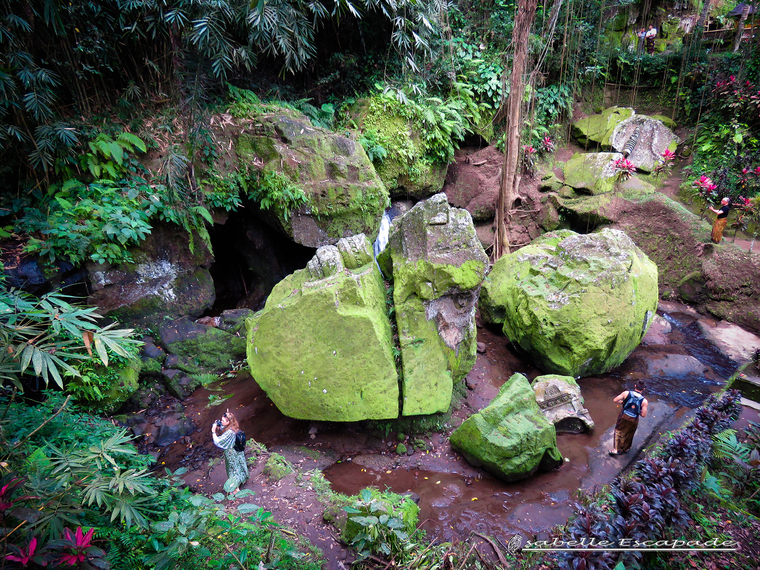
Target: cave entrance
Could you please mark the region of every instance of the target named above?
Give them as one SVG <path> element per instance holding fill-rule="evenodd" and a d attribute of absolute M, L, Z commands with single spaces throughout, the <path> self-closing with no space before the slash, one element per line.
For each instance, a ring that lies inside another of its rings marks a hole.
<path fill-rule="evenodd" d="M 261 309 L 273 287 L 286 276 L 306 266 L 317 250 L 293 242 L 285 235 L 273 229 L 254 214 L 256 207 L 251 203 L 245 203 L 243 208 L 231 213 L 220 223 L 215 223 L 210 233 L 215 260 L 210 269 L 216 292 L 216 301 L 209 314 L 216 315 L 227 309 L 244 308 L 255 310 Z"/>

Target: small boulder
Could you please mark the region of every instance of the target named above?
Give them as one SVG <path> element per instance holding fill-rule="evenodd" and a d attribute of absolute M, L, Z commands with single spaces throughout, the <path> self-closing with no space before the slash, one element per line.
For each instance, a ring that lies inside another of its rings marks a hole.
<path fill-rule="evenodd" d="M 506 481 L 514 481 L 531 476 L 537 471 L 551 469 L 562 464 L 562 457 L 557 447 L 556 432 L 553 424 L 547 420 L 537 404 L 535 394 L 526 377 L 520 374 L 513 374 L 502 387 L 494 400 L 485 408 L 464 421 L 451 435 L 450 442 L 473 466 L 481 466 L 496 476 Z"/>
<path fill-rule="evenodd" d="M 162 324 L 159 329 L 162 343 L 169 352 L 193 363 L 192 372 L 222 372 L 230 369 L 230 362 L 244 359 L 246 355 L 246 347 L 245 336 L 239 332 L 231 333 L 220 328 L 205 325 L 186 319 L 178 319 Z"/>

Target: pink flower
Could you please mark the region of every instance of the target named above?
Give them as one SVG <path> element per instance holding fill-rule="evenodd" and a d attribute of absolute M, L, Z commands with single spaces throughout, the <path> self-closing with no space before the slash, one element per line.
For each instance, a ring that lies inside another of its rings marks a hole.
<path fill-rule="evenodd" d="M 536 151 L 532 146 L 528 145 L 527 145 L 523 147 L 526 154 L 531 155 L 535 153 L 536 153 Z"/>
<path fill-rule="evenodd" d="M 91 528 L 86 534 L 83 534 L 82 527 L 78 527 L 73 535 L 69 528 L 64 528 L 64 538 L 67 547 L 71 548 L 73 552 L 69 554 L 63 554 L 58 560 L 59 563 L 65 563 L 72 566 L 85 560 L 88 556 L 87 549 L 93 546 L 90 542 L 95 529 Z"/>

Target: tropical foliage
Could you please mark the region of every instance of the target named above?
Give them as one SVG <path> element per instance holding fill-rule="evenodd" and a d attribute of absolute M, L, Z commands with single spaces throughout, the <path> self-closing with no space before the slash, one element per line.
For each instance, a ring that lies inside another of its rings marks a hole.
<path fill-rule="evenodd" d="M 221 493 L 210 498 L 191 494 L 179 477 L 180 470 L 160 479 L 149 473 L 152 457 L 138 454 L 125 430 L 105 421 L 79 412 L 59 393 L 49 392 L 44 402 L 32 406 L 0 396 L 0 464 L 4 473 L 0 478 L 0 526 L 3 530 L 3 559 L 32 567 L 61 564 L 80 568 L 157 569 L 171 568 L 214 569 L 229 568 L 232 563 L 251 567 L 317 570 L 321 561 L 309 545 L 286 540 L 265 509 L 244 501 L 251 491 L 241 491 L 236 498 L 244 500 L 233 509 L 224 506 L 228 498 Z"/>
<path fill-rule="evenodd" d="M 132 338 L 132 330 L 115 328 L 115 324 L 101 325 L 99 316 L 93 307 L 86 308 L 71 304 L 69 298 L 59 293 L 51 293 L 38 298 L 19 290 L 1 288 L 0 293 L 0 338 L 2 345 L 0 356 L 0 378 L 9 381 L 19 389 L 23 389 L 22 380 L 23 376 L 30 373 L 42 379 L 46 385 L 53 381 L 58 387 L 63 388 L 62 373 L 80 376 L 75 363 L 86 360 L 96 359 L 108 366 L 110 353 L 126 358 L 133 358 L 134 354 L 129 347 L 142 344 Z"/>

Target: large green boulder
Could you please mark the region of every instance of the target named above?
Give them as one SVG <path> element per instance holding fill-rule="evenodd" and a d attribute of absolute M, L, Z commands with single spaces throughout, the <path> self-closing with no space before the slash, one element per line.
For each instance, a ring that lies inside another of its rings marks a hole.
<path fill-rule="evenodd" d="M 384 273 L 393 279 L 393 294 L 403 370 L 403 415 L 429 414 L 449 410 L 454 382 L 464 377 L 476 360 L 477 337 L 474 319 L 480 287 L 489 267 L 489 260 L 478 238 L 470 215 L 466 210 L 450 208 L 445 195 L 440 193 L 416 205 L 393 223 L 387 247 L 378 258 Z"/>
<path fill-rule="evenodd" d="M 359 101 L 351 109 L 351 116 L 362 131 L 371 135 L 373 141 L 384 149 L 387 153 L 383 159 L 376 162 L 375 167 L 379 176 L 392 195 L 423 199 L 441 191 L 443 187 L 448 167 L 446 163 L 436 159 L 433 155 L 435 151 L 431 144 L 429 133 L 425 128 L 422 117 L 415 117 L 413 108 L 400 103 L 395 98 L 379 94 Z"/>
<path fill-rule="evenodd" d="M 399 385 L 392 349 L 393 343 L 383 281 L 365 237 L 361 235 L 341 239 L 336 246 L 321 246 L 306 269 L 296 271 L 275 286 L 264 308 L 247 320 L 247 358 L 253 377 L 282 412 L 292 418 L 325 421 L 358 421 L 366 419 L 391 419 L 399 416 Z"/>
<path fill-rule="evenodd" d="M 600 144 L 604 148 L 609 149 L 609 136 L 617 124 L 621 121 L 634 115 L 634 110 L 630 108 L 616 107 L 611 107 L 599 114 L 589 116 L 578 120 L 572 125 L 571 134 L 581 145 L 593 147 Z"/>
<path fill-rule="evenodd" d="M 516 252 L 503 257 L 495 263 L 483 286 L 480 299 L 482 313 L 502 324 L 504 333 L 514 345 L 528 355 L 536 366 L 547 372 L 577 377 L 603 373 L 619 366 L 640 342 L 647 330 L 657 307 L 658 297 L 658 272 L 656 266 L 623 231 L 605 228 L 597 233 L 584 235 L 565 230 L 548 233 Z"/>
<path fill-rule="evenodd" d="M 471 464 L 482 467 L 505 481 L 515 481 L 533 475 L 536 471 L 550 469 L 562 464 L 562 457 L 557 447 L 555 427 L 543 414 L 536 401 L 534 392 L 526 377 L 521 374 L 513 374 L 502 387 L 496 397 L 487 407 L 467 419 L 450 435 L 450 442 L 453 448 L 459 451 Z"/>
<path fill-rule="evenodd" d="M 297 111 L 269 106 L 247 116 L 255 125 L 242 129 L 236 140 L 235 148 L 238 158 L 238 171 L 259 172 L 258 179 L 248 183 L 258 185 L 272 203 L 270 209 L 266 210 L 268 222 L 285 233 L 295 242 L 310 247 L 334 244 L 341 238 L 363 233 L 371 239 L 376 237 L 382 215 L 389 202 L 388 192 L 361 145 L 349 138 L 312 125 L 308 118 Z M 297 205 L 287 195 L 303 191 L 306 198 L 305 204 Z"/>
<path fill-rule="evenodd" d="M 621 158 L 623 154 L 617 153 L 600 152 L 598 153 L 577 153 L 571 157 L 565 165 L 564 176 L 564 184 L 582 193 L 595 195 L 610 192 L 614 189 L 616 180 L 615 162 Z"/>

